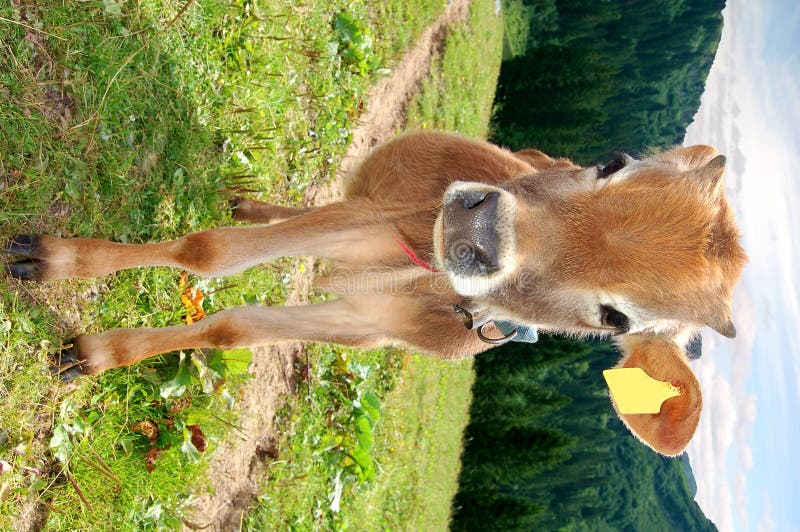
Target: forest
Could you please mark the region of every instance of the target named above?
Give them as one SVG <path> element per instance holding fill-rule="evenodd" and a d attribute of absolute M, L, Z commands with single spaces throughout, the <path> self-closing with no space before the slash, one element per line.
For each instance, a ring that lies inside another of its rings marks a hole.
<path fill-rule="evenodd" d="M 454 502 L 453 530 L 528 530 L 535 529 L 600 530 L 715 530 L 714 525 L 704 515 L 695 502 L 692 476 L 687 476 L 683 459 L 662 458 L 636 440 L 620 422 L 611 406 L 601 372 L 614 364 L 619 356 L 609 343 L 583 341 L 544 335 L 537 344 L 509 344 L 477 357 L 470 422 L 466 432 L 459 492 Z"/>
<path fill-rule="evenodd" d="M 671 459 L 658 456 L 630 435 L 613 412 L 601 371 L 615 365 L 618 355 L 610 344 L 542 336 L 538 344 L 509 344 L 478 356 L 469 425 L 466 431 L 462 467 L 451 526 L 455 530 L 593 530 L 616 529 L 651 530 L 715 530 L 694 501 L 694 483 L 686 457 Z M 531 147 L 588 164 L 601 162 L 617 150 L 636 155 L 650 148 L 680 144 L 697 109 L 722 31 L 723 0 L 504 0 L 506 39 L 492 125 L 493 141 L 513 149 Z"/>
<path fill-rule="evenodd" d="M 682 142 L 685 128 L 695 115 L 721 33 L 723 0 L 506 0 L 506 45 L 496 98 L 493 122 L 494 141 L 514 149 L 534 147 L 553 155 L 566 156 L 587 164 L 600 163 L 612 149 L 636 155 L 646 148 L 670 146 Z"/>

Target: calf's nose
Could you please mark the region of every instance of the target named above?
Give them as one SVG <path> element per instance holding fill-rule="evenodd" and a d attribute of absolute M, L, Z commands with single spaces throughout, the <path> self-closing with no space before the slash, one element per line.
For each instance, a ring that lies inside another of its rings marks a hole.
<path fill-rule="evenodd" d="M 498 239 L 496 226 L 498 202 L 500 194 L 494 191 L 487 193 L 483 192 L 475 193 L 464 191 L 453 198 L 445 208 L 446 222 L 452 227 L 456 228 L 461 237 L 450 243 L 451 247 L 449 251 L 450 258 L 467 272 L 474 274 L 489 274 L 499 269 L 498 253 L 497 249 Z"/>

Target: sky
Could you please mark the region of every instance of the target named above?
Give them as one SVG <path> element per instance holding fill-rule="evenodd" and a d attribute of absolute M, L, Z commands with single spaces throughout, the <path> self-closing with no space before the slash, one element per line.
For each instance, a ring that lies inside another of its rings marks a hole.
<path fill-rule="evenodd" d="M 722 38 L 699 110 L 687 133 L 685 144 L 711 144 L 728 157 L 725 178 L 726 195 L 735 211 L 750 260 L 735 294 L 733 315 L 738 334 L 733 341 L 709 331 L 703 331 L 703 357 L 692 364 L 703 391 L 704 409 L 699 428 L 687 451 L 698 484 L 697 503 L 721 530 L 800 531 L 800 345 L 800 3 L 796 0 L 727 0 Z"/>

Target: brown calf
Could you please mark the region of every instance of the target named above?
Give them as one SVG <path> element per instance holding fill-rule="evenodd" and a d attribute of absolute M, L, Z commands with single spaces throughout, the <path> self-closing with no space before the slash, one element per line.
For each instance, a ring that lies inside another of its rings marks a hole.
<path fill-rule="evenodd" d="M 195 324 L 155 329 L 118 329 L 78 336 L 60 360 L 62 377 L 72 378 L 134 363 L 158 353 L 189 348 L 234 348 L 295 339 L 367 347 L 393 343 L 450 359 L 473 355 L 490 347 L 486 340 L 507 338 L 494 326 L 493 319 L 573 334 L 616 335 L 623 356 L 620 367 L 641 367 L 652 377 L 679 386 L 682 395 L 665 401 L 659 414 L 619 414 L 632 432 L 657 451 L 671 456 L 684 450 L 698 423 L 702 402 L 699 386 L 685 359 L 684 346 L 700 327 L 709 326 L 728 337 L 735 334 L 730 315 L 731 293 L 746 260 L 721 184 L 725 159 L 708 146 L 677 148 L 639 161 L 623 155 L 605 166 L 584 168 L 530 149 L 514 154 L 490 144 L 436 132 L 404 135 L 375 149 L 352 175 L 345 201 L 313 209 L 296 209 L 241 200 L 234 217 L 263 225 L 217 228 L 163 243 L 128 245 L 93 239 L 19 235 L 5 251 L 16 260 L 6 266 L 13 277 L 43 280 L 96 277 L 135 266 L 170 266 L 206 276 L 224 276 L 279 256 L 316 256 L 332 261 L 331 274 L 318 283 L 339 296 L 331 302 L 295 307 L 243 307 L 218 312 Z"/>

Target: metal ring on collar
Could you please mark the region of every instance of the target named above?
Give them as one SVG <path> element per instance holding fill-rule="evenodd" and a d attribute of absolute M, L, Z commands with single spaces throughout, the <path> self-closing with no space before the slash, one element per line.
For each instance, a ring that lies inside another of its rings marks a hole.
<path fill-rule="evenodd" d="M 477 328 L 477 333 L 480 339 L 485 342 L 494 345 L 501 345 L 506 343 L 512 340 L 516 337 L 518 333 L 518 329 L 514 328 L 510 333 L 500 338 L 496 339 L 485 336 L 482 329 L 488 325 L 488 323 L 485 323 Z"/>

